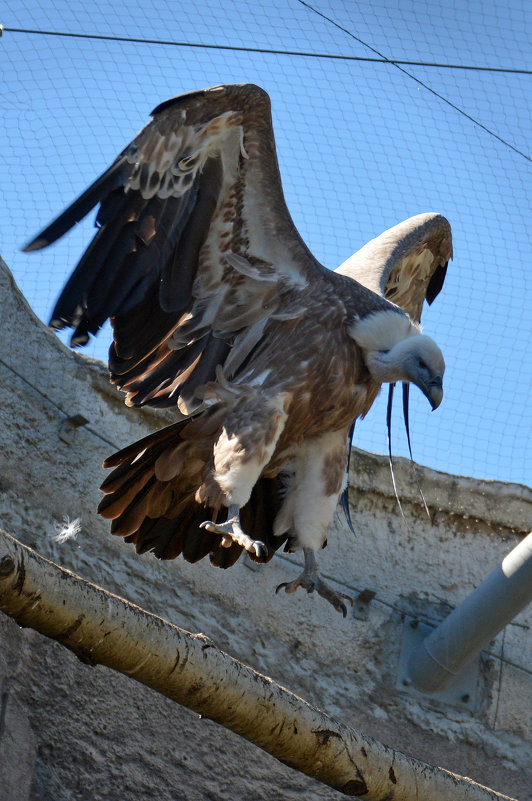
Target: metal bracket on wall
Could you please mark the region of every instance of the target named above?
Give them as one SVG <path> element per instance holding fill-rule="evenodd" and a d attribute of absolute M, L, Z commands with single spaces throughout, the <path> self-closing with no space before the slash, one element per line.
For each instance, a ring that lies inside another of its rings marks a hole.
<path fill-rule="evenodd" d="M 58 430 L 58 435 L 61 440 L 67 444 L 71 444 L 74 433 L 79 428 L 88 424 L 90 421 L 80 414 L 75 414 L 77 415 L 70 416 L 64 419 L 61 423 Z"/>
<path fill-rule="evenodd" d="M 376 592 L 367 588 L 362 591 L 354 598 L 353 609 L 353 617 L 359 620 L 367 620 L 368 618 L 369 605 L 376 595 Z"/>
<path fill-rule="evenodd" d="M 477 699 L 480 655 L 476 657 L 473 662 L 458 675 L 443 689 L 430 692 L 416 689 L 410 676 L 408 666 L 411 655 L 422 643 L 425 638 L 433 631 L 433 627 L 415 618 L 405 616 L 403 627 L 403 636 L 398 675 L 397 688 L 401 691 L 417 699 L 428 698 L 469 711 L 474 711 Z"/>

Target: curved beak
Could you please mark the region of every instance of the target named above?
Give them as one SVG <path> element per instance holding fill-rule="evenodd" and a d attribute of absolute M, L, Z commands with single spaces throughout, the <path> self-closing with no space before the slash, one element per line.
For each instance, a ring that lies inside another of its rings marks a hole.
<path fill-rule="evenodd" d="M 443 397 L 442 376 L 436 376 L 427 384 L 422 386 L 418 385 L 421 390 L 431 405 L 432 410 L 435 410 L 441 403 Z"/>

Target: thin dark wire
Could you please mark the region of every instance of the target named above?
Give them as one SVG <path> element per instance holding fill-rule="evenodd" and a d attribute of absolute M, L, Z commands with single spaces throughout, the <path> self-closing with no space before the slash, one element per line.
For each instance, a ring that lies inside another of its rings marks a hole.
<path fill-rule="evenodd" d="M 0 363 L 7 369 L 16 376 L 57 410 L 62 415 L 63 415 L 66 420 L 69 416 L 56 402 L 19 372 L 6 362 L 0 358 Z M 119 446 L 106 438 L 93 429 L 88 426 L 83 426 L 83 429 L 115 449 L 118 450 Z"/>
<path fill-rule="evenodd" d="M 439 99 L 468 119 L 476 125 L 518 154 L 527 160 L 532 162 L 532 157 L 523 152 L 456 105 L 407 70 L 400 66 L 401 62 L 388 59 L 385 55 L 367 43 L 331 18 L 316 9 L 304 0 L 296 0 L 302 5 L 328 22 L 379 56 L 386 62 L 391 64 L 421 86 L 426 89 Z"/>
<path fill-rule="evenodd" d="M 364 62 L 437 68 L 517 74 L 532 75 L 532 70 L 496 67 L 485 67 L 481 66 L 392 59 L 382 56 L 375 58 L 360 56 L 263 48 L 244 46 L 237 46 L 191 42 L 181 42 L 169 40 L 149 39 L 142 38 L 79 33 L 17 28 L 3 27 L 4 32 L 54 36 L 131 43 L 210 49 L 232 51 L 294 56 Z M 358 41 L 373 50 L 370 46 L 359 40 Z M 345 30 L 331 20 L 330 21 L 338 27 Z"/>
<path fill-rule="evenodd" d="M 506 146 L 527 160 L 532 161 L 531 157 L 493 131 L 401 66 L 401 64 L 425 66 L 432 66 L 498 72 L 512 72 L 528 74 L 532 74 L 532 71 L 510 70 L 499 68 L 483 68 L 470 65 L 463 67 L 459 65 L 440 65 L 432 63 L 391 60 L 348 30 L 303 0 L 297 1 L 378 55 L 380 58 L 374 58 L 350 56 L 270 49 L 184 42 L 177 42 L 169 40 L 161 40 L 87 34 L 3 27 L 2 31 L 19 33 L 77 38 L 86 39 L 160 45 L 236 51 L 333 59 L 381 63 L 388 63 L 394 66 L 406 75 L 435 96 Z"/>

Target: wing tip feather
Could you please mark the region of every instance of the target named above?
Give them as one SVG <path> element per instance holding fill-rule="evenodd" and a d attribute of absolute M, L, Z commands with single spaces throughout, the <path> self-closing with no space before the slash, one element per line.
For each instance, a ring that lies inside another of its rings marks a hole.
<path fill-rule="evenodd" d="M 37 236 L 22 248 L 22 252 L 27 253 L 39 250 L 44 248 L 48 246 L 51 242 L 47 239 L 41 236 Z"/>

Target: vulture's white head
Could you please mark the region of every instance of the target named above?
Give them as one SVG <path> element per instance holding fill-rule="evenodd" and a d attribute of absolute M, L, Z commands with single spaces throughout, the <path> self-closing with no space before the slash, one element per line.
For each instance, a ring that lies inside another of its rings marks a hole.
<path fill-rule="evenodd" d="M 372 377 L 382 382 L 409 382 L 417 385 L 429 401 L 433 410 L 440 405 L 443 395 L 442 381 L 445 368 L 445 363 L 441 350 L 431 338 L 421 333 L 421 329 L 406 316 L 390 311 L 374 313 L 355 323 L 350 329 L 350 334 L 364 352 L 365 362 Z"/>

